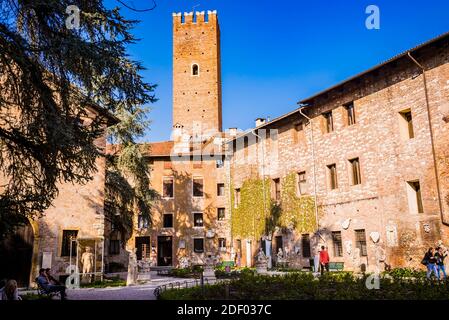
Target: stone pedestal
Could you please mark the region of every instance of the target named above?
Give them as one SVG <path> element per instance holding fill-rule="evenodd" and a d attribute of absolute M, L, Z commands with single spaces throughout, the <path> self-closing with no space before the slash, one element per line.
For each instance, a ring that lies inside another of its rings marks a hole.
<path fill-rule="evenodd" d="M 140 282 L 149 282 L 151 279 L 150 267 L 151 265 L 150 259 L 147 259 L 139 261 L 138 266 L 138 270 L 137 281 Z"/>
<path fill-rule="evenodd" d="M 214 280 L 216 279 L 214 267 L 209 265 L 205 265 L 204 267 L 203 274 L 204 279 L 210 280 Z"/>
<path fill-rule="evenodd" d="M 215 267 L 216 258 L 210 254 L 208 254 L 205 260 L 205 263 L 203 271 L 203 276 L 205 280 L 207 279 L 208 281 L 217 279 L 216 278 L 215 275 L 214 265 Z"/>
<path fill-rule="evenodd" d="M 268 270 L 268 264 L 266 263 L 256 263 L 256 270 L 257 274 L 267 274 Z"/>

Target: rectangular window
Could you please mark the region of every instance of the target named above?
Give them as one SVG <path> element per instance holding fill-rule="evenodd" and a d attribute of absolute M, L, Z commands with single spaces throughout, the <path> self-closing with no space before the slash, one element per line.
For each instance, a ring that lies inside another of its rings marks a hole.
<path fill-rule="evenodd" d="M 409 207 L 409 209 L 411 213 L 423 213 L 423 207 L 421 190 L 420 186 L 420 182 L 418 180 L 414 181 L 408 181 L 407 184 L 407 192 Z"/>
<path fill-rule="evenodd" d="M 355 158 L 350 160 L 349 161 L 351 165 L 351 169 L 352 177 L 351 176 L 352 185 L 356 185 L 361 184 L 361 180 L 360 165 L 359 158 Z"/>
<path fill-rule="evenodd" d="M 120 254 L 120 240 L 115 240 L 111 239 L 110 241 L 109 239 L 109 254 L 112 255 L 116 255 Z"/>
<path fill-rule="evenodd" d="M 168 178 L 163 178 L 163 197 L 166 198 L 173 198 L 174 194 L 174 179 L 171 177 L 166 177 Z"/>
<path fill-rule="evenodd" d="M 366 237 L 364 228 L 359 230 L 355 230 L 356 244 L 356 248 L 359 248 L 361 257 L 362 256 L 367 256 L 367 252 Z"/>
<path fill-rule="evenodd" d="M 274 179 L 273 180 L 274 194 L 274 198 L 276 201 L 280 201 L 281 199 L 280 181 L 280 179 L 278 178 Z"/>
<path fill-rule="evenodd" d="M 201 178 L 194 178 L 193 181 L 193 196 L 196 197 L 203 197 L 203 179 Z"/>
<path fill-rule="evenodd" d="M 225 219 L 225 208 L 217 208 L 217 218 L 220 222 L 221 221 Z"/>
<path fill-rule="evenodd" d="M 337 257 L 342 257 L 343 255 L 342 239 L 341 232 L 339 231 L 333 231 L 332 234 L 332 239 L 334 252 L 334 256 Z"/>
<path fill-rule="evenodd" d="M 240 203 L 240 188 L 234 190 L 235 205 L 236 209 L 239 205 Z"/>
<path fill-rule="evenodd" d="M 224 196 L 225 194 L 225 187 L 224 183 L 218 183 L 217 186 L 217 196 Z"/>
<path fill-rule="evenodd" d="M 306 172 L 304 171 L 298 173 L 298 193 L 299 195 L 303 195 L 306 194 Z"/>
<path fill-rule="evenodd" d="M 333 119 L 332 111 L 328 112 L 323 114 L 323 115 L 325 119 L 326 133 L 329 133 L 333 131 L 334 130 Z"/>
<path fill-rule="evenodd" d="M 355 116 L 355 114 L 354 103 L 352 102 L 348 104 L 345 107 L 347 114 L 347 124 L 348 126 L 352 125 L 356 123 Z"/>
<path fill-rule="evenodd" d="M 309 234 L 303 234 L 302 237 L 301 241 L 302 245 L 302 253 L 304 258 L 308 258 L 311 256 L 310 239 Z"/>
<path fill-rule="evenodd" d="M 219 159 L 217 160 L 216 161 L 216 168 L 222 168 L 224 167 L 224 163 L 223 159 Z"/>
<path fill-rule="evenodd" d="M 138 218 L 138 228 L 141 229 L 145 229 L 149 227 L 149 218 L 142 215 L 139 215 Z"/>
<path fill-rule="evenodd" d="M 332 190 L 338 188 L 337 173 L 336 164 L 332 164 L 327 166 L 328 174 L 328 178 L 329 182 L 328 184 L 330 189 Z"/>
<path fill-rule="evenodd" d="M 203 219 L 203 213 L 194 213 L 194 227 L 202 227 L 204 226 Z"/>
<path fill-rule="evenodd" d="M 219 238 L 218 241 L 218 245 L 219 249 L 221 249 L 222 252 L 222 249 L 226 249 L 226 238 Z"/>
<path fill-rule="evenodd" d="M 77 250 L 76 241 L 72 241 L 72 240 L 76 240 L 78 232 L 78 230 L 63 230 L 62 237 L 61 252 L 61 256 L 68 256 L 72 255 L 74 258 L 77 254 Z"/>
<path fill-rule="evenodd" d="M 204 252 L 204 239 L 202 238 L 194 238 L 194 252 L 196 253 L 200 253 Z"/>
<path fill-rule="evenodd" d="M 400 127 L 401 137 L 405 140 L 411 139 L 414 138 L 413 120 L 411 111 L 412 110 L 409 109 L 402 111 L 399 114 Z"/>
<path fill-rule="evenodd" d="M 172 228 L 173 226 L 173 214 L 169 213 L 170 214 L 164 214 L 163 217 L 163 227 L 166 228 Z"/>

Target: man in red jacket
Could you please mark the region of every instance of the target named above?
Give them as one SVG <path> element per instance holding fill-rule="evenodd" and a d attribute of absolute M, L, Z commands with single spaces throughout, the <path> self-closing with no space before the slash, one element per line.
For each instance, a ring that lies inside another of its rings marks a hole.
<path fill-rule="evenodd" d="M 325 246 L 323 246 L 321 247 L 320 256 L 320 265 L 321 273 L 323 276 L 324 272 L 324 270 L 325 268 L 328 273 L 329 271 L 329 255 L 327 250 L 326 250 Z"/>

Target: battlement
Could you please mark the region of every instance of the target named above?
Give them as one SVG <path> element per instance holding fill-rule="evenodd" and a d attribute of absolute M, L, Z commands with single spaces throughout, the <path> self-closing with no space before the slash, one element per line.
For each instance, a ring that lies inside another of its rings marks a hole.
<path fill-rule="evenodd" d="M 200 11 L 192 12 L 177 13 L 173 13 L 173 23 L 176 24 L 182 24 L 180 25 L 189 24 L 199 24 L 212 22 L 216 22 L 217 20 L 217 12 L 216 10 L 210 11 L 212 10 L 207 10 L 207 15 L 205 11 Z"/>

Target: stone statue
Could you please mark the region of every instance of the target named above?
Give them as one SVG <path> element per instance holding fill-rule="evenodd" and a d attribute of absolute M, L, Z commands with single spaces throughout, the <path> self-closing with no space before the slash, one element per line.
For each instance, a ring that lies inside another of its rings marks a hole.
<path fill-rule="evenodd" d="M 88 247 L 85 248 L 85 252 L 83 253 L 81 257 L 82 271 L 83 275 L 85 275 L 93 272 L 94 259 L 94 255 L 92 252 L 92 248 L 88 246 Z"/>
<path fill-rule="evenodd" d="M 259 251 L 256 257 L 256 265 L 255 263 L 256 268 L 256 272 L 259 274 L 265 274 L 267 273 L 268 265 L 268 259 L 262 249 L 263 248 L 259 248 Z"/>
<path fill-rule="evenodd" d="M 278 249 L 277 258 L 278 262 L 283 262 L 284 258 L 284 256 L 282 248 L 280 248 Z"/>
<path fill-rule="evenodd" d="M 137 269 L 137 263 L 136 250 L 135 248 L 129 251 L 129 255 L 128 269 L 127 280 L 127 286 L 134 285 L 137 283 L 138 270 Z"/>
<path fill-rule="evenodd" d="M 262 248 L 259 248 L 259 251 L 256 257 L 257 261 L 260 262 L 266 262 L 267 260 L 267 258 Z"/>
<path fill-rule="evenodd" d="M 216 257 L 211 254 L 207 254 L 206 258 L 205 259 L 205 263 L 203 271 L 203 277 L 209 281 L 211 280 L 215 280 L 216 279 L 215 275 L 215 271 L 214 269 L 216 261 Z"/>
<path fill-rule="evenodd" d="M 188 268 L 190 264 L 189 261 L 188 257 L 184 256 L 179 259 L 179 267 L 182 268 Z"/>

